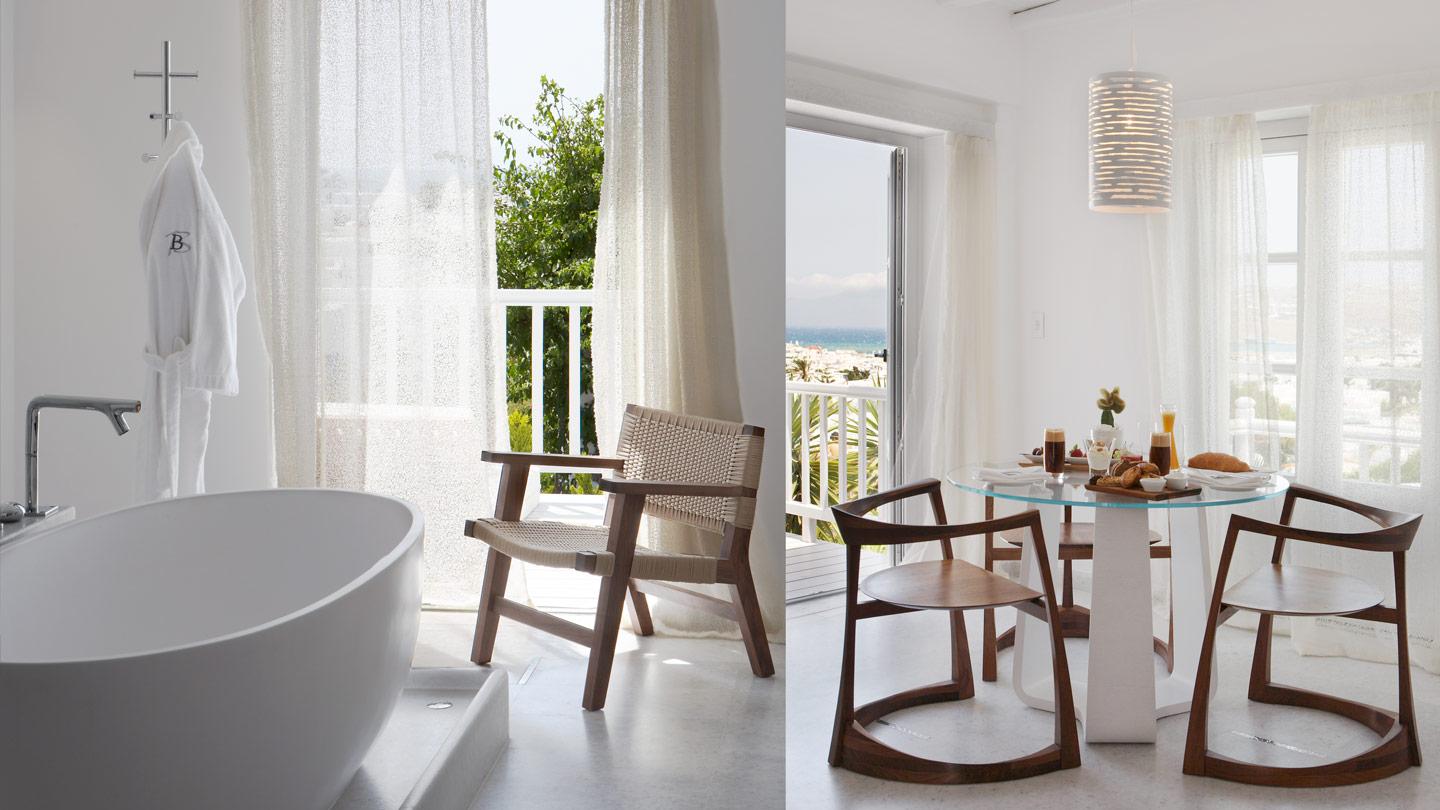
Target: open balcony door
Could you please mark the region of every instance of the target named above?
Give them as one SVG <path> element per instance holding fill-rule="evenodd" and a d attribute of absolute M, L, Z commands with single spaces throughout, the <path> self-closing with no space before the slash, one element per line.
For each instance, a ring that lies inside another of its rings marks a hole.
<path fill-rule="evenodd" d="M 907 150 L 902 138 L 836 122 L 791 114 L 787 131 L 786 305 L 786 384 L 789 432 L 787 472 L 787 601 L 798 601 L 840 591 L 844 586 L 844 555 L 828 507 L 891 486 L 896 467 L 899 402 L 903 263 L 906 255 Z M 893 563 L 889 553 L 866 551 L 863 568 L 875 571 Z"/>

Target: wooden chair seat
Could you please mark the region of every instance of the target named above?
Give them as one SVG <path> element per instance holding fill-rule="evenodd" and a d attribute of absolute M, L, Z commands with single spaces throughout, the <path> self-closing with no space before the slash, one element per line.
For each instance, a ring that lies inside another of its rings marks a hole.
<path fill-rule="evenodd" d="M 1080 547 L 1093 548 L 1094 542 L 1094 523 L 1062 523 L 1060 528 L 1059 543 L 1062 556 L 1065 552 L 1067 547 Z M 1019 547 L 1024 544 L 1025 539 L 1023 531 L 1015 531 L 1000 532 L 1000 538 L 1011 545 Z M 1149 530 L 1149 544 L 1154 545 L 1164 539 L 1157 531 Z"/>
<path fill-rule="evenodd" d="M 1043 594 L 962 560 L 938 560 L 898 565 L 872 574 L 861 583 L 860 590 L 868 596 L 879 601 L 914 609 L 941 610 L 962 610 L 1006 606 L 1038 599 Z"/>
<path fill-rule="evenodd" d="M 1373 586 L 1358 578 L 1333 571 L 1295 565 L 1276 564 L 1262 567 L 1225 592 L 1224 604 L 1238 609 L 1270 614 L 1295 616 L 1348 615 L 1379 605 L 1383 600 L 1383 594 Z"/>
<path fill-rule="evenodd" d="M 607 550 L 609 527 L 580 525 L 551 521 L 505 521 L 497 519 L 481 518 L 466 522 L 466 533 L 513 559 L 539 566 L 579 570 L 599 576 L 611 576 L 616 556 Z M 635 579 L 656 580 L 695 583 L 716 583 L 720 560 L 715 557 L 671 553 L 636 545 L 630 576 Z"/>

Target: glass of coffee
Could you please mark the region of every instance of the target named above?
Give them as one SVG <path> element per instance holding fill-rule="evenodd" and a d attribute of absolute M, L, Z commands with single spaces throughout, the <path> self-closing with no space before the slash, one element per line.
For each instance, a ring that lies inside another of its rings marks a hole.
<path fill-rule="evenodd" d="M 1149 461 L 1157 467 L 1161 476 L 1170 473 L 1172 460 L 1172 437 L 1170 433 L 1162 428 L 1152 431 L 1149 455 Z"/>
<path fill-rule="evenodd" d="M 1043 459 L 1045 471 L 1059 478 L 1063 476 L 1066 462 L 1065 435 L 1063 428 L 1048 428 L 1045 432 L 1045 438 L 1043 446 Z"/>

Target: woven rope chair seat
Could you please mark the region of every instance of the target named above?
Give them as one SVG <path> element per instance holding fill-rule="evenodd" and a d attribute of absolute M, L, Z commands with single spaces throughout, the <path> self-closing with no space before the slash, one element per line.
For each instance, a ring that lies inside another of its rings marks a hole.
<path fill-rule="evenodd" d="M 478 519 L 473 522 L 472 535 L 503 554 L 521 561 L 546 567 L 577 569 L 582 554 L 595 556 L 594 575 L 607 576 L 613 571 L 614 557 L 607 549 L 608 528 L 601 526 L 577 525 L 552 521 L 504 521 L 496 519 Z M 714 583 L 717 579 L 717 558 L 664 552 L 637 545 L 631 574 L 632 578 L 695 583 Z"/>

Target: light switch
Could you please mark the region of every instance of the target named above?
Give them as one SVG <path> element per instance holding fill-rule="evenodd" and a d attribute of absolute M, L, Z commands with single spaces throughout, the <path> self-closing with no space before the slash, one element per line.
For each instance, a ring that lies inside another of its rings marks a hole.
<path fill-rule="evenodd" d="M 1033 311 L 1030 315 L 1030 335 L 1032 339 L 1044 339 L 1045 335 L 1045 314 L 1041 311 Z"/>

